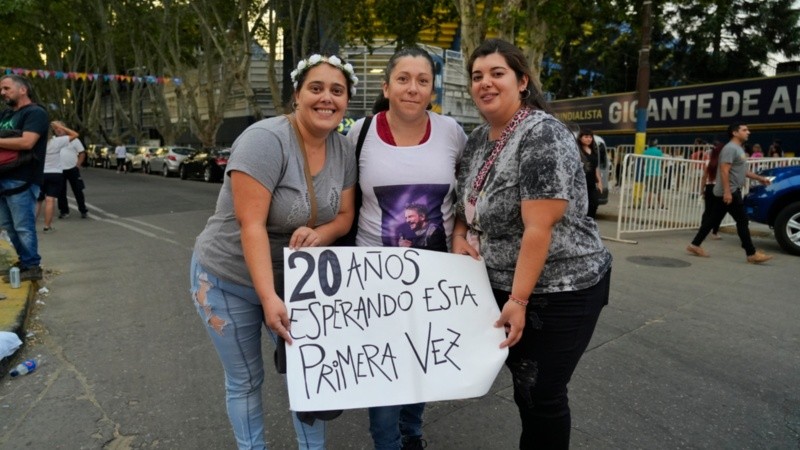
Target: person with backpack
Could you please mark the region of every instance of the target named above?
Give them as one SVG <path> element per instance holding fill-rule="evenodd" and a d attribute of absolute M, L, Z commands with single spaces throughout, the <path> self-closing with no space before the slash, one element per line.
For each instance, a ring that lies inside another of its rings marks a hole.
<path fill-rule="evenodd" d="M 466 135 L 456 121 L 428 110 L 433 98 L 435 79 L 435 65 L 431 56 L 418 46 L 399 49 L 390 59 L 386 67 L 381 96 L 375 103 L 375 115 L 355 122 L 347 137 L 356 146 L 362 202 L 358 216 L 355 244 L 359 246 L 411 247 L 447 252 L 452 239 L 455 214 L 454 198 L 456 169 L 466 143 Z M 422 437 L 422 418 L 425 403 L 369 407 L 370 430 L 376 450 L 416 449 L 425 446 Z"/>
<path fill-rule="evenodd" d="M 9 74 L 0 78 L 0 95 L 8 108 L 0 112 L 0 130 L 18 130 L 18 137 L 0 137 L 0 150 L 3 162 L 0 166 L 0 228 L 5 229 L 19 257 L 20 281 L 28 280 L 33 281 L 42 279 L 41 257 L 38 251 L 38 240 L 36 230 L 36 204 L 43 181 L 43 165 L 46 151 L 49 120 L 47 112 L 34 101 L 33 89 L 27 78 L 14 74 Z M 8 273 L 3 278 L 8 283 Z"/>

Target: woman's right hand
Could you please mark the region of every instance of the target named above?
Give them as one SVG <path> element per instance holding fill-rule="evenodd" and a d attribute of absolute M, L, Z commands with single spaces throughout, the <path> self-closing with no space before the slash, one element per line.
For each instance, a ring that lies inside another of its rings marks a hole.
<path fill-rule="evenodd" d="M 264 310 L 264 318 L 267 325 L 274 333 L 284 339 L 288 345 L 292 343 L 289 331 L 290 327 L 290 322 L 285 304 L 279 297 L 272 297 L 263 304 Z"/>
<path fill-rule="evenodd" d="M 473 259 L 480 260 L 480 255 L 477 249 L 476 249 L 467 241 L 466 235 L 458 234 L 454 234 L 452 240 L 452 253 L 456 254 L 465 255 L 470 255 Z"/>
<path fill-rule="evenodd" d="M 526 313 L 526 307 L 510 300 L 505 303 L 505 304 L 497 321 L 494 326 L 497 328 L 504 327 L 508 337 L 500 344 L 500 348 L 510 347 L 515 345 L 522 337 L 523 331 L 525 327 Z"/>

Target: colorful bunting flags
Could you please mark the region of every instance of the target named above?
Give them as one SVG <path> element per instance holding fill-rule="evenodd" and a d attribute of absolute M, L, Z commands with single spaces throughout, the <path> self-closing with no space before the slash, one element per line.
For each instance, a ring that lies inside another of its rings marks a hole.
<path fill-rule="evenodd" d="M 41 78 L 48 79 L 52 77 L 58 80 L 63 79 L 73 79 L 85 81 L 101 81 L 108 82 L 112 80 L 129 83 L 164 84 L 172 83 L 176 85 L 181 85 L 183 81 L 179 78 L 175 78 L 151 76 L 136 76 L 116 74 L 108 74 L 73 72 L 49 71 L 48 70 L 15 68 L 0 66 L 0 73 L 21 75 L 31 78 Z"/>

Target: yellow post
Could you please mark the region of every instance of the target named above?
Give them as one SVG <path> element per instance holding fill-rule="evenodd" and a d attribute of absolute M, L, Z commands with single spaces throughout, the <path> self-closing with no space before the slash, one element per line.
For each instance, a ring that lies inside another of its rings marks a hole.
<path fill-rule="evenodd" d="M 642 204 L 642 199 L 644 188 L 643 182 L 644 176 L 643 171 L 645 166 L 636 164 L 638 165 L 634 165 L 634 177 L 633 190 L 632 194 L 634 207 L 640 207 Z M 643 154 L 646 146 L 646 132 L 637 132 L 635 135 L 635 141 L 634 154 Z"/>

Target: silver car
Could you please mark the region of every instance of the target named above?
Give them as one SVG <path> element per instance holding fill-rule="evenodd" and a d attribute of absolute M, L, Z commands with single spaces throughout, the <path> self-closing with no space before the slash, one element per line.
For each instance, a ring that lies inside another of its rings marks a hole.
<path fill-rule="evenodd" d="M 181 162 L 186 158 L 197 151 L 190 147 L 166 146 L 160 148 L 151 156 L 147 165 L 150 173 L 161 173 L 165 178 L 178 173 Z"/>

